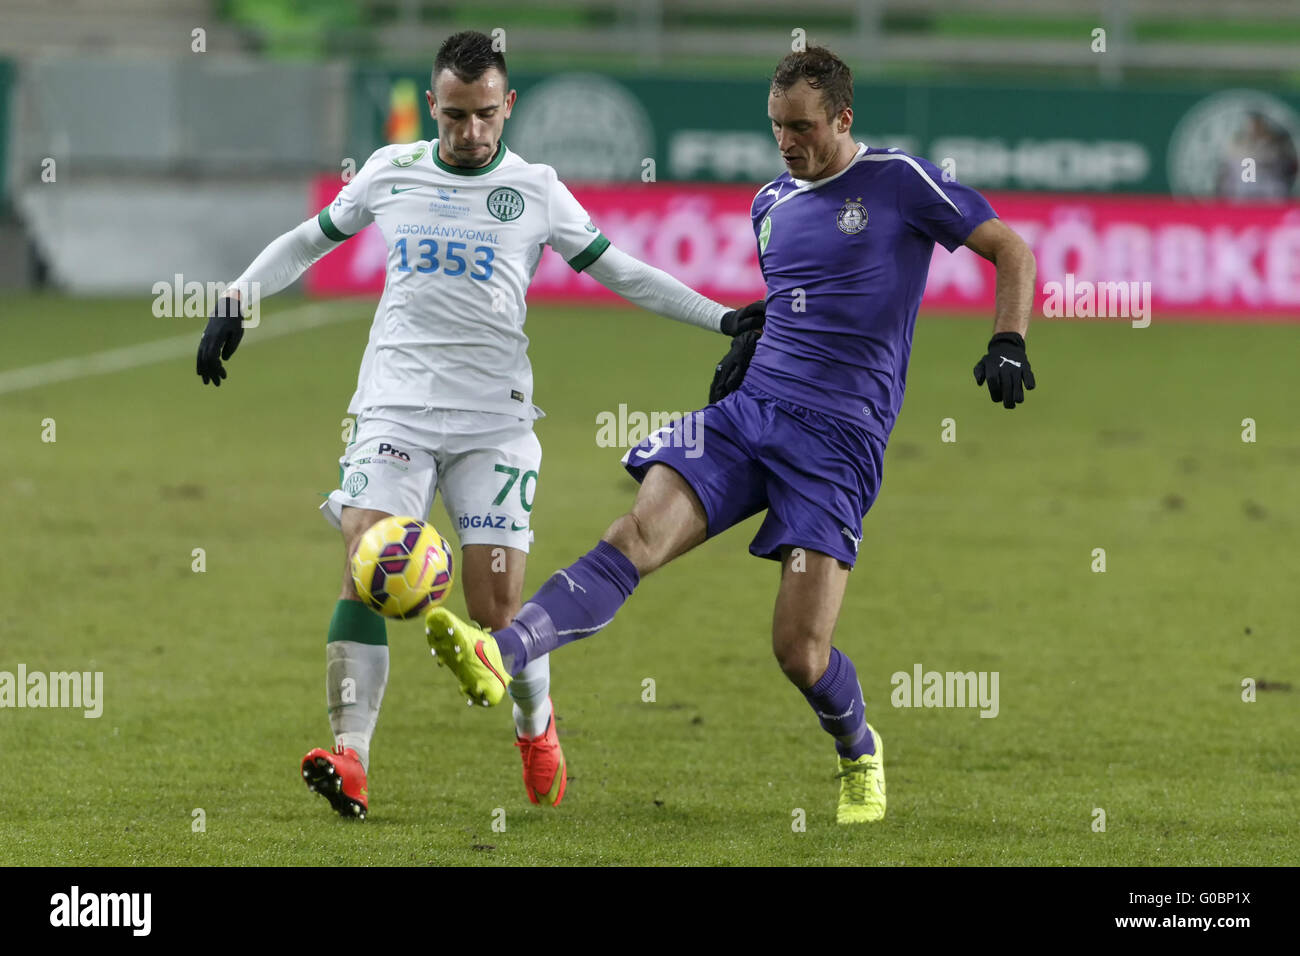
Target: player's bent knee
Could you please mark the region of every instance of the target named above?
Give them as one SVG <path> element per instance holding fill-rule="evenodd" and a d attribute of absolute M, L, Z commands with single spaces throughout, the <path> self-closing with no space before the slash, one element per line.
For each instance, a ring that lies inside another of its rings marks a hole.
<path fill-rule="evenodd" d="M 606 532 L 603 540 L 615 546 L 629 558 L 643 577 L 699 544 L 707 538 L 707 518 L 703 506 L 695 492 L 682 476 L 671 467 L 657 463 L 650 467 L 643 481 L 632 510 L 615 521 Z"/>
<path fill-rule="evenodd" d="M 627 513 L 615 520 L 606 532 L 602 540 L 612 545 L 625 555 L 633 564 L 641 575 L 647 574 L 661 566 L 663 562 L 662 548 L 657 549 L 640 518 L 634 513 Z"/>
<path fill-rule="evenodd" d="M 642 550 L 642 546 L 639 530 L 635 521 L 629 514 L 624 514 L 614 520 L 603 535 L 601 540 L 612 545 L 629 558 L 639 569 L 641 565 L 640 559 Z"/>
<path fill-rule="evenodd" d="M 810 658 L 793 655 L 782 656 L 778 654 L 778 663 L 788 680 L 800 689 L 806 689 L 814 686 L 824 671 L 824 666 L 819 672 Z"/>
<path fill-rule="evenodd" d="M 827 671 L 828 658 L 817 642 L 797 643 L 774 643 L 774 654 L 780 667 L 785 675 L 793 684 L 801 689 L 813 687 Z"/>

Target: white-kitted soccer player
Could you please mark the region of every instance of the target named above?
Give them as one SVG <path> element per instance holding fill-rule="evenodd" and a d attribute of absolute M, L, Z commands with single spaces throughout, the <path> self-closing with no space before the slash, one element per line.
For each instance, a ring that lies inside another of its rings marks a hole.
<path fill-rule="evenodd" d="M 243 333 L 238 290 L 256 283 L 261 295 L 274 294 L 298 278 L 310 265 L 373 221 L 387 244 L 387 276 L 348 411 L 358 417 L 355 439 L 342 458 L 342 484 L 321 507 L 327 520 L 342 531 L 345 549 L 342 589 L 329 626 L 326 650 L 327 697 L 334 748 L 315 748 L 302 759 L 302 778 L 344 817 L 364 817 L 368 809 L 366 780 L 371 742 L 390 668 L 385 621 L 358 600 L 349 560 L 366 529 L 391 514 L 426 517 L 438 490 L 463 544 L 459 572 L 470 617 L 488 629 L 503 628 L 518 614 L 542 450 L 531 426 L 542 413 L 532 403 L 533 383 L 525 333 L 525 293 L 546 245 L 628 301 L 665 316 L 733 336 L 763 323 L 763 302 L 732 311 L 611 246 L 550 166 L 528 163 L 500 140 L 517 95 L 509 88 L 505 58 L 482 32 L 461 32 L 447 39 L 437 53 L 427 100 L 439 133 L 435 141 L 386 146 L 376 151 L 327 208 L 269 244 L 222 298 L 201 339 L 196 367 L 204 382 L 219 386 Z M 555 731 L 546 657 L 531 663 L 509 686 L 527 796 L 534 803 L 560 804 L 566 788 L 565 762 Z M 577 111 L 565 121 L 580 126 L 584 117 Z"/>

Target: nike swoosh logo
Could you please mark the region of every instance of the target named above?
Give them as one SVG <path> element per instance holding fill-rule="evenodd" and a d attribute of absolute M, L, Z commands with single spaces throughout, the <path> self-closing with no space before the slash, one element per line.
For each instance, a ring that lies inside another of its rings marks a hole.
<path fill-rule="evenodd" d="M 425 574 L 437 551 L 436 546 L 430 546 L 427 550 L 421 570 L 417 580 L 423 580 Z"/>
<path fill-rule="evenodd" d="M 512 519 L 511 528 L 512 531 L 519 531 L 528 529 L 528 523 L 526 522 L 522 525 L 517 525 Z"/>
<path fill-rule="evenodd" d="M 564 782 L 565 766 L 562 760 L 560 766 L 553 779 L 552 785 L 550 789 L 545 795 L 547 802 L 553 806 L 556 801 L 556 796 Z"/>
<path fill-rule="evenodd" d="M 480 640 L 475 643 L 474 651 L 479 660 L 496 678 L 505 687 L 507 683 L 496 669 L 487 658 L 483 650 L 484 642 Z"/>
<path fill-rule="evenodd" d="M 402 193 L 416 189 L 423 188 L 418 185 L 399 189 L 395 184 L 391 189 L 391 194 L 397 194 Z"/>

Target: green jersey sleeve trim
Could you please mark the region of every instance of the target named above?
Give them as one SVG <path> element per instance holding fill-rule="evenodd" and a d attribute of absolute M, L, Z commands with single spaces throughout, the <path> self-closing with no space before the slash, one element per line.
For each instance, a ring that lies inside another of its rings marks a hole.
<path fill-rule="evenodd" d="M 572 259 L 568 260 L 569 265 L 577 272 L 581 272 L 598 259 L 610 245 L 610 241 L 602 234 L 595 239 L 579 254 Z"/>
<path fill-rule="evenodd" d="M 335 227 L 329 215 L 329 207 L 327 206 L 321 210 L 317 217 L 320 227 L 325 235 L 330 239 L 334 241 L 341 242 L 349 238 L 351 234 L 345 234 Z"/>

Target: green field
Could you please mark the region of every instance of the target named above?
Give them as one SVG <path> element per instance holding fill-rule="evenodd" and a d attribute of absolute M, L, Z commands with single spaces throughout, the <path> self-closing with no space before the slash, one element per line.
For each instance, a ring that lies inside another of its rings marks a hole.
<path fill-rule="evenodd" d="M 432 666 L 419 624 L 389 624 L 393 670 L 372 753 L 369 820 L 344 823 L 298 779 L 301 754 L 330 740 L 324 700 L 324 636 L 338 588 L 341 545 L 315 508 L 336 481 L 342 426 L 373 304 L 308 304 L 279 297 L 264 307 L 263 329 L 249 332 L 220 391 L 200 387 L 192 355 L 0 394 L 0 513 L 9 543 L 0 578 L 0 671 L 103 670 L 105 705 L 99 720 L 68 710 L 0 709 L 0 864 L 1207 864 L 1300 864 L 1300 692 L 1296 542 L 1300 533 L 1299 326 L 1039 323 L 1028 349 L 1040 386 L 1014 414 L 991 404 L 970 375 L 987 339 L 987 321 L 923 316 L 916 331 L 907 402 L 887 452 L 883 493 L 870 515 L 836 638 L 861 674 L 871 720 L 887 742 L 890 813 L 878 826 L 836 827 L 832 750 L 805 703 L 772 661 L 767 630 L 778 567 L 746 553 L 757 518 L 647 579 L 613 626 L 555 655 L 554 696 L 572 783 L 559 811 L 526 803 L 507 710 L 468 710 L 447 674 Z M 637 312 L 536 309 L 530 319 L 544 455 L 527 592 L 588 548 L 634 496 L 615 449 L 596 447 L 596 414 L 604 409 L 685 410 L 700 406 L 723 339 Z M 2 305 L 0 373 L 65 358 L 201 331 L 202 321 L 152 319 L 148 303 L 17 296 Z M 890 674 L 926 670 L 999 672 L 1000 711 L 892 708 Z M 314 312 L 347 320 L 269 340 L 259 333 Z M 956 419 L 957 442 L 940 442 L 942 419 Z M 1242 701 L 1242 679 L 1261 681 L 1255 702 Z M 1105 548 L 1107 571 L 1092 572 L 1092 549 Z M 1258 442 L 1240 440 L 1246 417 L 1257 422 Z M 206 572 L 191 571 L 193 548 L 205 549 Z M 656 680 L 657 701 L 642 702 L 643 679 Z M 57 441 L 42 442 L 43 419 L 55 419 Z M 1106 811 L 1106 832 L 1093 832 L 1094 807 Z M 806 810 L 806 833 L 791 830 L 795 810 Z M 505 809 L 506 831 L 492 831 L 495 809 Z M 194 809 L 204 810 L 205 832 L 192 832 Z"/>

